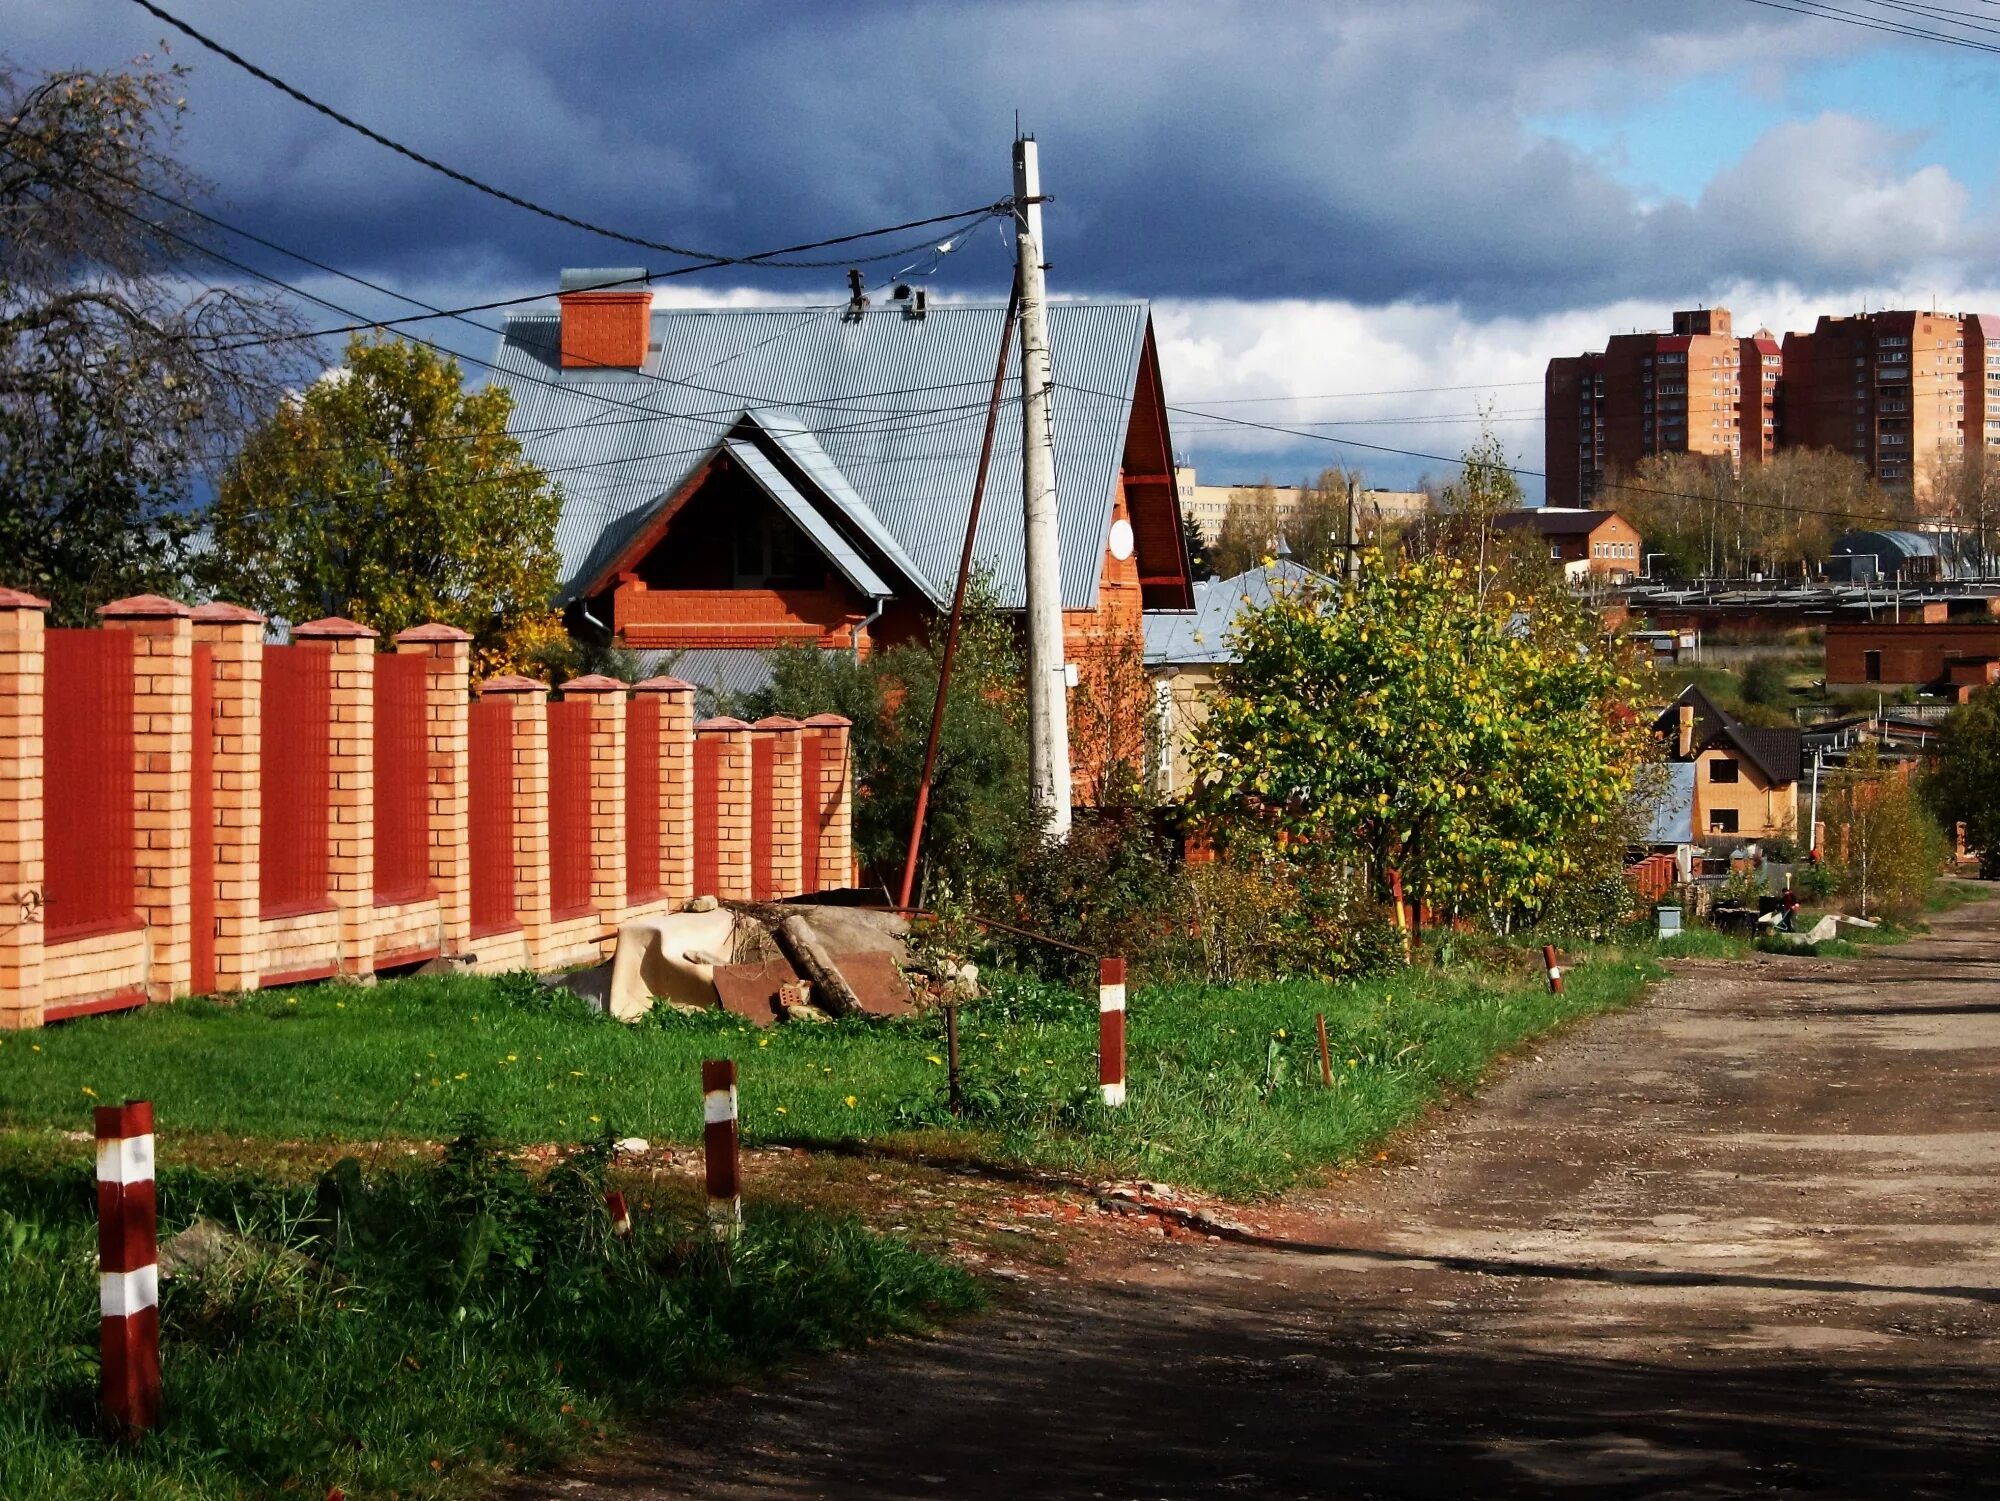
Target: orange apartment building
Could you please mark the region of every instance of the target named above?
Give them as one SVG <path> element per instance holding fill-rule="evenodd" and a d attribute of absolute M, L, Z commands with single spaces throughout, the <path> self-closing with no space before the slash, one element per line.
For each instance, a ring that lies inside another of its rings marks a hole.
<path fill-rule="evenodd" d="M 741 693 L 770 681 L 770 650 L 791 646 L 858 653 L 922 635 L 951 601 L 1005 312 L 1001 306 L 930 305 L 907 295 L 877 307 L 653 309 L 649 293 L 591 290 L 641 271 L 566 271 L 559 312 L 511 316 L 493 364 L 514 398 L 513 428 L 526 456 L 562 480 L 566 497 L 558 532 L 568 624 L 642 652 L 646 665 L 716 693 Z M 1087 678 L 1094 655 L 1142 651 L 1141 609 L 1186 609 L 1193 599 L 1150 310 L 1141 302 L 1058 302 L 1050 308 L 1051 352 L 1061 379 L 1054 410 L 1063 600 L 1069 656 Z M 1019 417 L 1010 409 L 999 422 L 974 553 L 1004 608 L 1019 609 L 1024 599 Z"/>
<path fill-rule="evenodd" d="M 1784 370 L 1780 406 L 1780 442 L 1787 448 L 1828 448 L 1850 455 L 1882 486 L 1910 491 L 1919 501 L 1930 497 L 1941 469 L 1962 456 L 1967 444 L 2000 445 L 2000 319 L 1992 315 L 1947 315 L 1909 311 L 1886 311 L 1847 317 L 1820 317 L 1813 332 L 1787 334 L 1783 346 Z"/>
<path fill-rule="evenodd" d="M 1672 333 L 1647 332 L 1612 336 L 1601 352 L 1551 359 L 1545 375 L 1545 465 L 1549 506 L 1586 507 L 1612 472 L 1630 473 L 1647 456 L 1674 453 L 1704 455 L 1739 466 L 1768 459 L 1777 444 L 1776 405 L 1784 352 L 1768 329 L 1743 338 L 1734 335 L 1730 310 L 1721 307 L 1674 312 Z"/>

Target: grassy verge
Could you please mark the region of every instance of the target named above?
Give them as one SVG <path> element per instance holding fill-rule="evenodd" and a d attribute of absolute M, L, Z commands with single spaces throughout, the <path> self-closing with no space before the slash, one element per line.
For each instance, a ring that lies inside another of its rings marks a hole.
<path fill-rule="evenodd" d="M 94 1205 L 89 1169 L 75 1148 L 15 1137 L 0 1146 L 0 1486 L 8 1501 L 225 1501 L 291 1494 L 448 1498 L 482 1493 L 499 1472 L 550 1463 L 604 1438 L 621 1415 L 652 1408 L 692 1381 L 732 1378 L 785 1352 L 853 1341 L 969 1308 L 979 1295 L 963 1272 L 849 1221 L 785 1211 L 755 1212 L 727 1265 L 699 1231 L 693 1204 L 647 1204 L 629 1241 L 611 1237 L 597 1190 L 601 1153 L 584 1153 L 534 1183 L 480 1143 L 461 1143 L 439 1164 L 403 1168 L 342 1201 L 338 1235 L 325 1198 L 307 1187 L 165 1168 L 160 1179 L 163 1228 L 177 1229 L 201 1213 L 249 1233 L 243 1248 L 202 1272 L 167 1282 L 161 1306 L 166 1425 L 133 1449 L 108 1449 L 94 1434 L 97 1332 Z"/>
<path fill-rule="evenodd" d="M 1274 1192 L 1314 1168 L 1352 1157 L 1423 1109 L 1441 1090 L 1470 1087 L 1493 1057 L 1553 1025 L 1632 999 L 1651 972 L 1642 956 L 1574 967 L 1564 997 L 1548 997 L 1539 973 L 1500 977 L 1480 971 L 1414 972 L 1378 983 L 1152 987 L 1135 992 L 1130 1013 L 1131 1108 L 1110 1114 L 1095 1106 L 1095 998 L 1015 980 L 963 1015 L 961 1035 L 969 1113 L 956 1122 L 944 1108 L 945 1049 L 939 1020 L 753 1030 L 730 1019 L 678 1018 L 633 1029 L 541 1001 L 539 991 L 505 981 L 441 978 L 255 995 L 233 1005 L 195 1002 L 69 1025 L 0 1041 L 0 1124 L 81 1128 L 95 1099 L 152 1098 L 167 1140 L 177 1131 L 287 1140 L 446 1139 L 463 1113 L 477 1111 L 504 1142 L 570 1141 L 608 1128 L 658 1141 L 694 1142 L 700 1136 L 699 1060 L 736 1058 L 746 1141 L 822 1145 L 864 1138 L 970 1156 L 1094 1171 L 1141 1171 L 1228 1194 Z M 1313 1019 L 1324 1012 L 1337 1067 L 1334 1088 L 1319 1085 Z"/>

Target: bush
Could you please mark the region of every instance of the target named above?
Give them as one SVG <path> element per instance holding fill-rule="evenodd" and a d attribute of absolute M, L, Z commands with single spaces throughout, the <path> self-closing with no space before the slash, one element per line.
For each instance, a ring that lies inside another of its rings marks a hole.
<path fill-rule="evenodd" d="M 1784 660 L 1773 656 L 1759 656 L 1752 659 L 1745 668 L 1742 677 L 1741 697 L 1745 703 L 1766 706 L 1779 706 L 1790 700 L 1790 690 Z"/>

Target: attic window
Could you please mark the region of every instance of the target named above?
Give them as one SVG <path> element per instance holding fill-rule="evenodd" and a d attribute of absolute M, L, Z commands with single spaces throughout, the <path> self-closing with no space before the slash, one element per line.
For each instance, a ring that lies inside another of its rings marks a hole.
<path fill-rule="evenodd" d="M 767 506 L 739 510 L 736 516 L 733 537 L 734 586 L 738 588 L 811 588 L 823 583 L 823 570 L 815 553 L 796 526 Z"/>
<path fill-rule="evenodd" d="M 1737 783 L 1739 779 L 1739 763 L 1732 759 L 1720 758 L 1711 762 L 1709 766 L 1709 779 L 1711 783 Z"/>

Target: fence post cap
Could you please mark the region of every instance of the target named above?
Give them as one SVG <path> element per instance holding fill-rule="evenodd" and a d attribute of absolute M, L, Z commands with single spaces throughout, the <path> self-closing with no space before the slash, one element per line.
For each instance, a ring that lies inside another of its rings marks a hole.
<path fill-rule="evenodd" d="M 265 616 L 249 608 L 225 601 L 212 601 L 195 607 L 191 612 L 193 620 L 199 623 L 224 624 L 236 623 L 261 625 L 267 622 Z"/>
<path fill-rule="evenodd" d="M 634 691 L 644 693 L 692 693 L 696 691 L 695 685 L 685 680 L 671 676 L 653 676 L 634 685 Z"/>
<path fill-rule="evenodd" d="M 143 594 L 110 602 L 100 607 L 96 612 L 100 618 L 126 618 L 135 619 L 158 618 L 186 618 L 193 614 L 189 607 L 177 601 L 153 594 Z"/>
<path fill-rule="evenodd" d="M 49 608 L 49 601 L 24 591 L 0 587 L 0 610 L 45 610 Z"/>
<path fill-rule="evenodd" d="M 621 680 L 602 674 L 586 674 L 568 680 L 561 684 L 563 694 L 578 693 L 588 694 L 622 692 L 629 686 Z"/>
<path fill-rule="evenodd" d="M 716 716 L 699 721 L 695 726 L 697 733 L 705 731 L 723 733 L 750 729 L 749 725 L 740 719 L 728 716 Z"/>
<path fill-rule="evenodd" d="M 804 727 L 801 721 L 782 715 L 773 714 L 757 721 L 751 726 L 755 730 L 779 732 L 793 731 Z"/>
<path fill-rule="evenodd" d="M 427 622 L 405 629 L 393 638 L 400 643 L 426 643 L 471 641 L 470 633 L 453 626 L 439 622 Z"/>
<path fill-rule="evenodd" d="M 853 721 L 843 716 L 831 713 L 820 713 L 809 717 L 803 721 L 804 725 L 816 727 L 840 727 L 851 728 Z"/>
<path fill-rule="evenodd" d="M 291 633 L 295 637 L 315 639 L 374 639 L 378 633 L 372 629 L 344 617 L 330 616 L 321 619 L 294 626 Z"/>
<path fill-rule="evenodd" d="M 486 679 L 477 685 L 480 695 L 546 693 L 550 690 L 545 682 L 514 674 L 503 674 Z"/>

